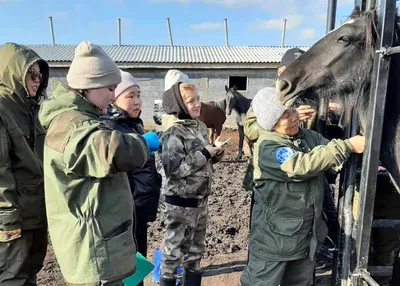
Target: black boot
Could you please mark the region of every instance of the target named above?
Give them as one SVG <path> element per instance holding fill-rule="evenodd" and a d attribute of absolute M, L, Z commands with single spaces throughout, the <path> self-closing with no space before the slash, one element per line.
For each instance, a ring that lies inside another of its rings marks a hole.
<path fill-rule="evenodd" d="M 160 277 L 160 281 L 159 285 L 162 286 L 175 286 L 176 284 L 176 279 L 166 278 Z"/>
<path fill-rule="evenodd" d="M 183 281 L 183 286 L 200 286 L 201 284 L 202 276 L 201 272 L 193 272 L 187 271 L 189 272 L 184 272 Z"/>

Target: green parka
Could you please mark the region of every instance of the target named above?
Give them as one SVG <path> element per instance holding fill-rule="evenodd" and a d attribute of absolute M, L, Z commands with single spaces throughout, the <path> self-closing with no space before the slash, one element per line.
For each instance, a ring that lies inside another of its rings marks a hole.
<path fill-rule="evenodd" d="M 21 231 L 41 228 L 46 226 L 46 221 L 44 201 L 43 170 L 42 166 L 43 148 L 45 132 L 37 120 L 38 104 L 46 89 L 49 77 L 49 66 L 35 52 L 25 47 L 11 43 L 3 45 L 0 51 L 0 242 L 6 242 L 20 237 Z M 25 79 L 28 69 L 35 63 L 39 64 L 43 79 L 38 88 L 36 97 L 30 97 L 26 87 Z"/>
<path fill-rule="evenodd" d="M 43 102 L 39 116 L 41 124 L 47 129 L 44 152 L 45 194 L 49 231 L 54 250 L 64 278 L 71 283 L 90 283 L 117 278 L 123 278 L 135 272 L 136 262 L 135 258 L 136 250 L 132 229 L 134 223 L 133 210 L 133 201 L 126 173 L 142 167 L 147 159 L 147 149 L 145 141 L 136 134 L 126 134 L 110 129 L 100 120 L 98 110 L 79 93 L 60 83 L 52 94 L 52 98 Z"/>
<path fill-rule="evenodd" d="M 352 153 L 351 145 L 348 141 L 338 140 L 329 141 L 316 132 L 301 128 L 297 136 L 288 136 L 273 132 L 264 131 L 256 122 L 254 115 L 249 112 L 245 125 L 246 136 L 253 140 L 257 139 L 254 152 L 254 179 L 255 183 L 254 194 L 255 203 L 253 208 L 251 229 L 249 239 L 249 247 L 253 254 L 261 260 L 265 259 L 281 261 L 297 260 L 308 256 L 313 259 L 318 245 L 325 239 L 327 232 L 326 226 L 322 219 L 323 185 L 324 172 L 333 169 L 339 169 Z"/>

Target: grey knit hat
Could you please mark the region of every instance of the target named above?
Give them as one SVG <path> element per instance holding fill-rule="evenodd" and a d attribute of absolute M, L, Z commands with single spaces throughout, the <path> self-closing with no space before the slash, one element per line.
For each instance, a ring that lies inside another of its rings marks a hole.
<path fill-rule="evenodd" d="M 251 104 L 258 123 L 262 128 L 268 131 L 272 131 L 272 129 L 276 124 L 279 120 L 283 114 L 288 108 L 280 103 L 277 98 L 275 88 L 271 87 L 267 87 L 260 90 L 255 96 Z"/>
<path fill-rule="evenodd" d="M 75 54 L 67 75 L 67 81 L 69 86 L 74 89 L 91 89 L 102 88 L 112 86 L 117 86 L 121 81 L 121 73 L 119 69 L 112 59 L 98 46 L 95 45 L 90 42 L 84 41 L 77 46 L 75 50 Z"/>

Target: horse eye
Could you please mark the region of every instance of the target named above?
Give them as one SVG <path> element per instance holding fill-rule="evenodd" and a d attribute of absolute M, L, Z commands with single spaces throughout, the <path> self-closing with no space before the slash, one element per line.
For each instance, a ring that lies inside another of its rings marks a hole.
<path fill-rule="evenodd" d="M 339 43 L 345 44 L 349 44 L 350 42 L 350 41 L 349 37 L 345 36 L 340 37 L 337 41 Z"/>

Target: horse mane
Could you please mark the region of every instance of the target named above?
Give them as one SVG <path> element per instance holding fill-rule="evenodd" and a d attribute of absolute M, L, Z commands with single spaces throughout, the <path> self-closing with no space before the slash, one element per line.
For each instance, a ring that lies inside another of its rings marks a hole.
<path fill-rule="evenodd" d="M 216 100 L 215 103 L 218 108 L 225 113 L 226 111 L 227 106 L 225 98 L 221 98 L 223 99 Z"/>
<path fill-rule="evenodd" d="M 351 19 L 355 19 L 363 17 L 365 22 L 365 52 L 368 56 L 368 60 L 364 62 L 357 77 L 363 79 L 369 78 L 371 80 L 357 80 L 361 84 L 358 90 L 354 90 L 357 96 L 353 97 L 352 102 L 346 102 L 356 107 L 357 110 L 363 113 L 365 118 L 369 101 L 369 95 L 370 91 L 373 62 L 375 51 L 375 46 L 376 42 L 379 38 L 377 27 L 378 20 L 377 11 L 376 9 L 372 9 L 367 11 L 361 12 L 359 7 L 357 6 L 349 17 Z M 394 36 L 393 42 L 393 46 L 398 46 L 400 39 L 400 22 L 399 11 L 396 7 L 396 14 Z"/>

